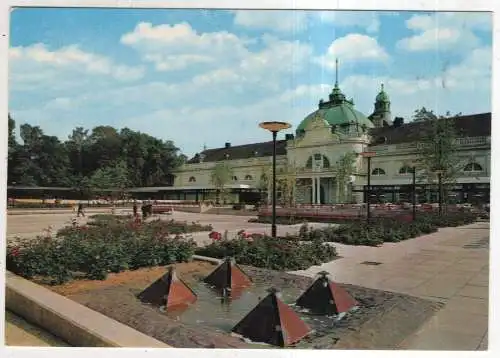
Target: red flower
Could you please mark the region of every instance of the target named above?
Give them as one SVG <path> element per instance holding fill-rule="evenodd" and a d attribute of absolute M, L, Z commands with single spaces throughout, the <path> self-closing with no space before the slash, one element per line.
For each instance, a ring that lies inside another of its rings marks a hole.
<path fill-rule="evenodd" d="M 21 254 L 20 253 L 19 247 L 15 246 L 17 247 L 12 248 L 11 252 L 11 256 L 16 257 L 17 257 Z"/>
<path fill-rule="evenodd" d="M 221 240 L 222 236 L 221 233 L 213 231 L 211 232 L 210 232 L 208 236 L 210 236 L 208 237 L 215 241 Z"/>

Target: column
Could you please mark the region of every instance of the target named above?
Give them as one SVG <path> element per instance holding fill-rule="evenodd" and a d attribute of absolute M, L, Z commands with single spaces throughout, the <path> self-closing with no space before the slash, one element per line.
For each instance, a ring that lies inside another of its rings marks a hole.
<path fill-rule="evenodd" d="M 321 203 L 320 188 L 321 188 L 320 186 L 320 182 L 321 178 L 317 178 L 316 189 L 316 204 L 320 204 Z"/>
<path fill-rule="evenodd" d="M 312 177 L 314 178 L 311 178 L 312 189 L 311 192 L 311 204 L 315 204 L 316 202 L 315 196 L 316 190 L 316 178 Z"/>

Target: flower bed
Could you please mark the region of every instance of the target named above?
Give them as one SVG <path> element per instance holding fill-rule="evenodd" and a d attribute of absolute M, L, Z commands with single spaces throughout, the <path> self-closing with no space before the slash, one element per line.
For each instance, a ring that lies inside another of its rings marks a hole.
<path fill-rule="evenodd" d="M 301 243 L 296 240 L 290 240 L 286 238 L 275 238 L 264 236 L 254 235 L 250 241 L 248 238 L 224 239 L 218 240 L 205 247 L 196 250 L 196 254 L 206 256 L 218 258 L 223 258 L 229 256 L 234 257 L 238 263 L 251 266 L 276 270 L 303 270 L 315 265 L 334 260 L 338 256 L 335 247 L 318 240 L 312 240 L 311 242 Z"/>
<path fill-rule="evenodd" d="M 166 221 L 159 220 L 145 223 L 124 218 L 107 216 L 95 217 L 91 225 L 66 227 L 62 229 L 57 233 L 55 238 L 42 236 L 26 242 L 22 245 L 10 246 L 7 251 L 7 269 L 26 278 L 32 278 L 36 276 L 44 276 L 51 284 L 59 284 L 78 277 L 86 277 L 92 279 L 105 279 L 108 273 L 143 267 L 162 265 L 189 260 L 193 254 L 196 244 L 192 239 L 182 237 L 181 234 L 199 231 L 210 231 L 212 226 L 203 226 L 196 223 L 189 224 L 184 222 Z"/>
<path fill-rule="evenodd" d="M 290 239 L 306 241 L 311 240 L 326 242 L 337 242 L 350 245 L 355 245 L 378 246 L 386 242 L 397 242 L 427 234 L 434 232 L 441 227 L 452 227 L 464 225 L 475 222 L 477 218 L 473 213 L 460 213 L 456 212 L 441 216 L 430 214 L 420 214 L 415 221 L 406 221 L 395 219 L 376 219 L 369 223 L 365 221 L 359 221 L 341 225 L 322 229 L 310 229 L 306 223 L 301 228 L 298 235 Z"/>

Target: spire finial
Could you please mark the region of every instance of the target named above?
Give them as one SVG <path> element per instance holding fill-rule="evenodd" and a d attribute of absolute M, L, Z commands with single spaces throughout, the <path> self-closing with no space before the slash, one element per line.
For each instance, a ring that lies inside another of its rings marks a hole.
<path fill-rule="evenodd" d="M 384 83 L 381 83 L 381 91 L 384 91 Z"/>
<path fill-rule="evenodd" d="M 336 58 L 336 75 L 335 86 L 338 87 L 338 58 Z"/>

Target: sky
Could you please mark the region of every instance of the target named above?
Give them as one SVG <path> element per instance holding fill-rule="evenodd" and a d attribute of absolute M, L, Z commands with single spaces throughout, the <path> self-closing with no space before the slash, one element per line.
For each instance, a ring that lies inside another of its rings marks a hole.
<path fill-rule="evenodd" d="M 353 98 L 356 108 L 367 116 L 373 112 L 374 100 L 382 83 L 391 100 L 392 116 L 401 116 L 410 121 L 414 111 L 424 106 L 438 114 L 455 113 L 471 114 L 491 111 L 492 18 L 490 13 L 471 13 L 332 11 L 114 9 L 24 9 L 14 9 L 11 15 L 9 66 L 9 111 L 18 124 L 39 125 L 46 134 L 65 140 L 76 126 L 91 128 L 100 125 L 131 128 L 165 140 L 172 140 L 188 157 L 206 148 L 222 147 L 226 141 L 234 145 L 270 140 L 270 134 L 257 126 L 259 122 L 273 120 L 290 122 L 295 129 L 304 117 L 317 109 L 319 100 L 327 98 L 335 82 L 335 58 L 339 61 L 339 84 L 347 98 Z"/>

